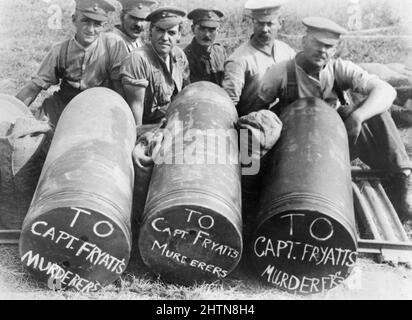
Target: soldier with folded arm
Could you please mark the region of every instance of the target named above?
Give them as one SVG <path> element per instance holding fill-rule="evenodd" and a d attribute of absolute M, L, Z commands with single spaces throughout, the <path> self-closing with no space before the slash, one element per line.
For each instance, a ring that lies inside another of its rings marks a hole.
<path fill-rule="evenodd" d="M 325 101 L 340 114 L 347 130 L 352 159 L 359 158 L 372 169 L 382 170 L 391 174 L 392 178 L 385 186 L 396 210 L 402 219 L 410 218 L 412 213 L 411 174 L 412 165 L 398 131 L 390 115 L 387 111 L 396 97 L 396 91 L 389 84 L 349 61 L 334 57 L 341 35 L 347 31 L 331 20 L 320 17 L 309 17 L 302 20 L 307 29 L 303 41 L 303 51 L 299 52 L 294 59 L 282 62 L 273 66 L 266 72 L 259 90 L 259 108 L 265 109 L 272 105 L 271 110 L 278 114 L 288 105 L 299 98 L 316 97 Z M 348 89 L 368 96 L 360 105 L 352 105 L 347 94 Z"/>

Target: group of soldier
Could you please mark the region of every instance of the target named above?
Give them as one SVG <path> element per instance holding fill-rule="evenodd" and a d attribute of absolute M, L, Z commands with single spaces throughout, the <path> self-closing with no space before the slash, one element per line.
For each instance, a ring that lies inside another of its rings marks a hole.
<path fill-rule="evenodd" d="M 191 28 L 194 36 L 190 44 L 183 50 L 178 47 L 186 12 L 176 7 L 162 7 L 152 10 L 156 2 L 136 0 L 118 0 L 122 6 L 120 17 L 121 24 L 116 26 L 112 32 L 103 32 L 109 12 L 115 11 L 115 7 L 105 0 L 76 0 L 76 9 L 72 19 L 76 31 L 74 37 L 54 45 L 31 80 L 18 92 L 17 97 L 29 106 L 41 91 L 59 83 L 61 88 L 43 102 L 42 109 L 52 125 L 56 125 L 62 111 L 74 96 L 90 87 L 103 86 L 111 88 L 123 96 L 131 108 L 137 126 L 160 123 L 164 119 L 167 109 L 173 98 L 188 84 L 198 81 L 210 81 L 222 87 L 233 101 L 240 117 L 268 109 L 279 115 L 283 107 L 300 98 L 316 97 L 325 101 L 341 115 L 347 129 L 352 159 L 358 157 L 373 169 L 384 170 L 392 175 L 386 186 L 388 193 L 402 219 L 407 220 L 412 217 L 412 166 L 393 120 L 387 112 L 396 97 L 396 91 L 387 83 L 377 77 L 368 73 L 353 63 L 334 56 L 341 37 L 348 31 L 331 20 L 321 17 L 309 17 L 301 20 L 307 30 L 302 39 L 303 51 L 297 52 L 284 42 L 276 39 L 277 31 L 283 26 L 280 13 L 285 0 L 248 0 L 244 7 L 253 24 L 253 35 L 227 58 L 224 47 L 215 41 L 224 15 L 219 9 L 195 9 L 186 16 L 193 21 Z M 362 104 L 355 106 L 351 104 L 348 90 L 360 93 L 366 97 Z M 149 40 L 145 43 L 142 38 L 146 22 L 149 22 Z"/>

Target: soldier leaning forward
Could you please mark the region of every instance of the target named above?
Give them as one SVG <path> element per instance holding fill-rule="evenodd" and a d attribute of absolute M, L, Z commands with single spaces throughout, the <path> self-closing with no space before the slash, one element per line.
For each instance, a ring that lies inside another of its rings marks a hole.
<path fill-rule="evenodd" d="M 152 12 L 146 19 L 151 22 L 150 27 L 150 43 L 146 44 L 142 47 L 132 51 L 122 63 L 121 70 L 121 79 L 127 101 L 134 115 L 135 119 L 137 125 L 146 124 L 156 124 L 161 122 L 173 97 L 186 85 L 190 82 L 189 75 L 190 73 L 187 59 L 183 51 L 176 46 L 177 42 L 181 35 L 183 18 L 186 13 L 178 8 L 170 7 L 162 7 Z"/>
<path fill-rule="evenodd" d="M 63 110 L 73 97 L 90 87 L 105 86 L 110 87 L 122 94 L 119 71 L 121 62 L 127 54 L 126 46 L 118 35 L 103 33 L 103 25 L 107 20 L 108 12 L 116 10 L 107 0 L 77 0 L 76 9 L 72 19 L 76 32 L 73 38 L 68 39 L 53 46 L 42 62 L 37 72 L 33 77 L 20 91 L 16 96 L 28 106 L 35 100 L 41 90 L 47 90 L 50 86 L 60 84 L 60 90 L 56 92 L 52 96 L 45 99 L 42 106 L 42 110 L 49 119 L 50 123 L 55 127 Z"/>

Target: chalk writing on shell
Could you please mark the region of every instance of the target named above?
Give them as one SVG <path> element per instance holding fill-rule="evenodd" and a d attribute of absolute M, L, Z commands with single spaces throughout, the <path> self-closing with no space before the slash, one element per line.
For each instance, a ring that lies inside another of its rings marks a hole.
<path fill-rule="evenodd" d="M 192 259 L 176 251 L 170 250 L 167 243 L 161 244 L 158 240 L 154 240 L 151 250 L 156 252 L 160 252 L 162 256 L 164 256 L 181 264 L 191 268 L 194 268 L 211 273 L 219 278 L 224 278 L 228 273 L 228 271 L 221 268 L 221 267 L 201 261 L 196 259 Z"/>
<path fill-rule="evenodd" d="M 299 292 L 304 294 L 318 292 L 323 292 L 333 288 L 340 284 L 345 278 L 341 276 L 341 272 L 339 271 L 333 274 L 329 274 L 324 276 L 318 277 L 314 277 L 302 276 L 298 277 L 294 275 L 284 271 L 276 269 L 274 265 L 268 265 L 265 269 L 260 276 L 264 278 L 269 283 L 273 284 L 282 289 L 285 289 L 289 291 Z"/>
<path fill-rule="evenodd" d="M 185 208 L 181 214 L 185 215 L 182 222 L 176 225 L 175 221 L 171 222 L 166 215 L 158 217 L 152 220 L 150 224 L 151 228 L 155 231 L 154 235 L 158 234 L 159 238 L 151 242 L 151 251 L 155 254 L 159 254 L 163 257 L 189 268 L 193 268 L 214 275 L 219 278 L 223 278 L 228 274 L 228 270 L 218 265 L 219 261 L 213 260 L 215 264 L 210 263 L 189 257 L 193 251 L 193 256 L 210 256 L 211 253 L 217 258 L 217 256 L 235 263 L 240 256 L 239 250 L 227 244 L 219 242 L 213 235 L 213 229 L 216 223 L 215 219 L 213 216 L 191 209 Z M 170 248 L 170 240 L 174 240 L 178 242 L 180 246 L 184 247 L 185 253 L 181 252 L 179 247 L 173 246 L 173 249 Z M 219 239 L 225 238 L 219 236 Z"/>
<path fill-rule="evenodd" d="M 92 271 L 94 267 L 102 267 L 110 273 L 115 275 L 119 275 L 123 273 L 126 267 L 127 261 L 123 258 L 119 258 L 104 250 L 97 244 L 91 242 L 80 236 L 75 236 L 77 227 L 85 222 L 79 217 L 92 217 L 93 213 L 87 210 L 75 207 L 70 207 L 71 211 L 73 215 L 70 219 L 66 228 L 62 226 L 56 227 L 52 222 L 40 220 L 33 222 L 30 227 L 30 233 L 34 236 L 48 241 L 58 250 L 67 257 L 64 262 L 51 261 L 46 252 L 33 248 L 22 255 L 21 260 L 26 266 L 43 273 L 48 277 L 48 283 L 49 287 L 58 289 L 63 285 L 69 287 L 73 287 L 81 292 L 95 291 L 102 287 L 100 283 L 87 280 L 81 277 L 70 269 L 72 263 L 72 259 L 83 261 L 85 269 Z M 96 235 L 97 239 L 101 239 L 105 241 L 113 234 L 114 230 L 113 224 L 105 219 L 96 221 L 89 219 L 93 222 L 90 225 L 90 231 Z"/>
<path fill-rule="evenodd" d="M 105 238 L 109 236 L 113 233 L 114 229 L 112 223 L 106 220 L 102 220 L 97 222 L 96 222 L 93 227 L 93 231 L 98 237 Z M 70 226 L 72 229 L 75 225 L 77 221 L 80 214 L 83 213 L 81 214 L 91 215 L 91 212 L 88 211 L 80 208 L 72 207 L 70 208 L 75 211 L 76 211 L 76 213 L 71 223 L 70 222 Z"/>
<path fill-rule="evenodd" d="M 260 229 L 253 242 L 253 252 L 259 267 L 259 276 L 268 283 L 289 291 L 301 293 L 309 293 L 320 292 L 331 289 L 341 283 L 348 274 L 347 270 L 355 266 L 357 254 L 352 247 L 347 247 L 348 243 L 342 240 L 342 231 L 337 231 L 332 219 L 322 216 L 308 216 L 304 213 L 291 213 L 277 216 L 271 223 L 277 226 L 277 230 L 269 229 Z"/>
<path fill-rule="evenodd" d="M 96 291 L 103 287 L 101 285 L 98 281 L 91 281 L 87 279 L 83 278 L 77 274 L 65 269 L 57 264 L 47 260 L 47 258 L 43 257 L 38 253 L 34 253 L 31 249 L 22 256 L 21 260 L 26 266 L 42 272 L 48 277 L 49 287 L 51 283 L 55 283 L 59 285 L 59 286 L 63 285 L 68 287 L 72 287 L 81 292 L 91 292 Z"/>

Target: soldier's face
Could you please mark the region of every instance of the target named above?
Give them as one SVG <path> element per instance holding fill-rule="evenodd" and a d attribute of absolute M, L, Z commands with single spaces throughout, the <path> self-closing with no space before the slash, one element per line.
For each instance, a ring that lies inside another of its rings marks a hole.
<path fill-rule="evenodd" d="M 76 29 L 76 39 L 82 46 L 87 46 L 94 42 L 98 37 L 100 33 L 103 29 L 103 22 L 91 19 L 86 16 L 81 12 L 77 11 L 72 18 L 73 23 Z"/>
<path fill-rule="evenodd" d="M 309 34 L 303 38 L 303 49 L 304 55 L 307 61 L 314 66 L 321 68 L 331 59 L 336 52 L 337 45 L 331 45 L 325 44 L 319 41 L 313 36 Z"/>
<path fill-rule="evenodd" d="M 218 29 L 199 25 L 200 24 L 197 24 L 192 26 L 192 30 L 197 43 L 202 46 L 208 47 L 212 45 L 214 42 L 216 38 L 217 32 Z"/>
<path fill-rule="evenodd" d="M 137 18 L 127 13 L 122 16 L 122 28 L 125 33 L 130 37 L 134 39 L 137 39 L 141 34 L 144 30 L 145 24 L 145 20 L 143 19 Z"/>
<path fill-rule="evenodd" d="M 276 37 L 277 33 L 281 26 L 280 20 L 277 18 L 271 21 L 261 21 L 254 19 L 254 36 L 259 42 L 263 44 L 267 44 L 273 41 Z"/>
<path fill-rule="evenodd" d="M 155 25 L 153 25 L 150 30 L 151 42 L 153 46 L 159 55 L 163 56 L 169 54 L 172 49 L 180 38 L 179 26 L 177 25 L 171 28 L 165 29 L 159 27 Z"/>

